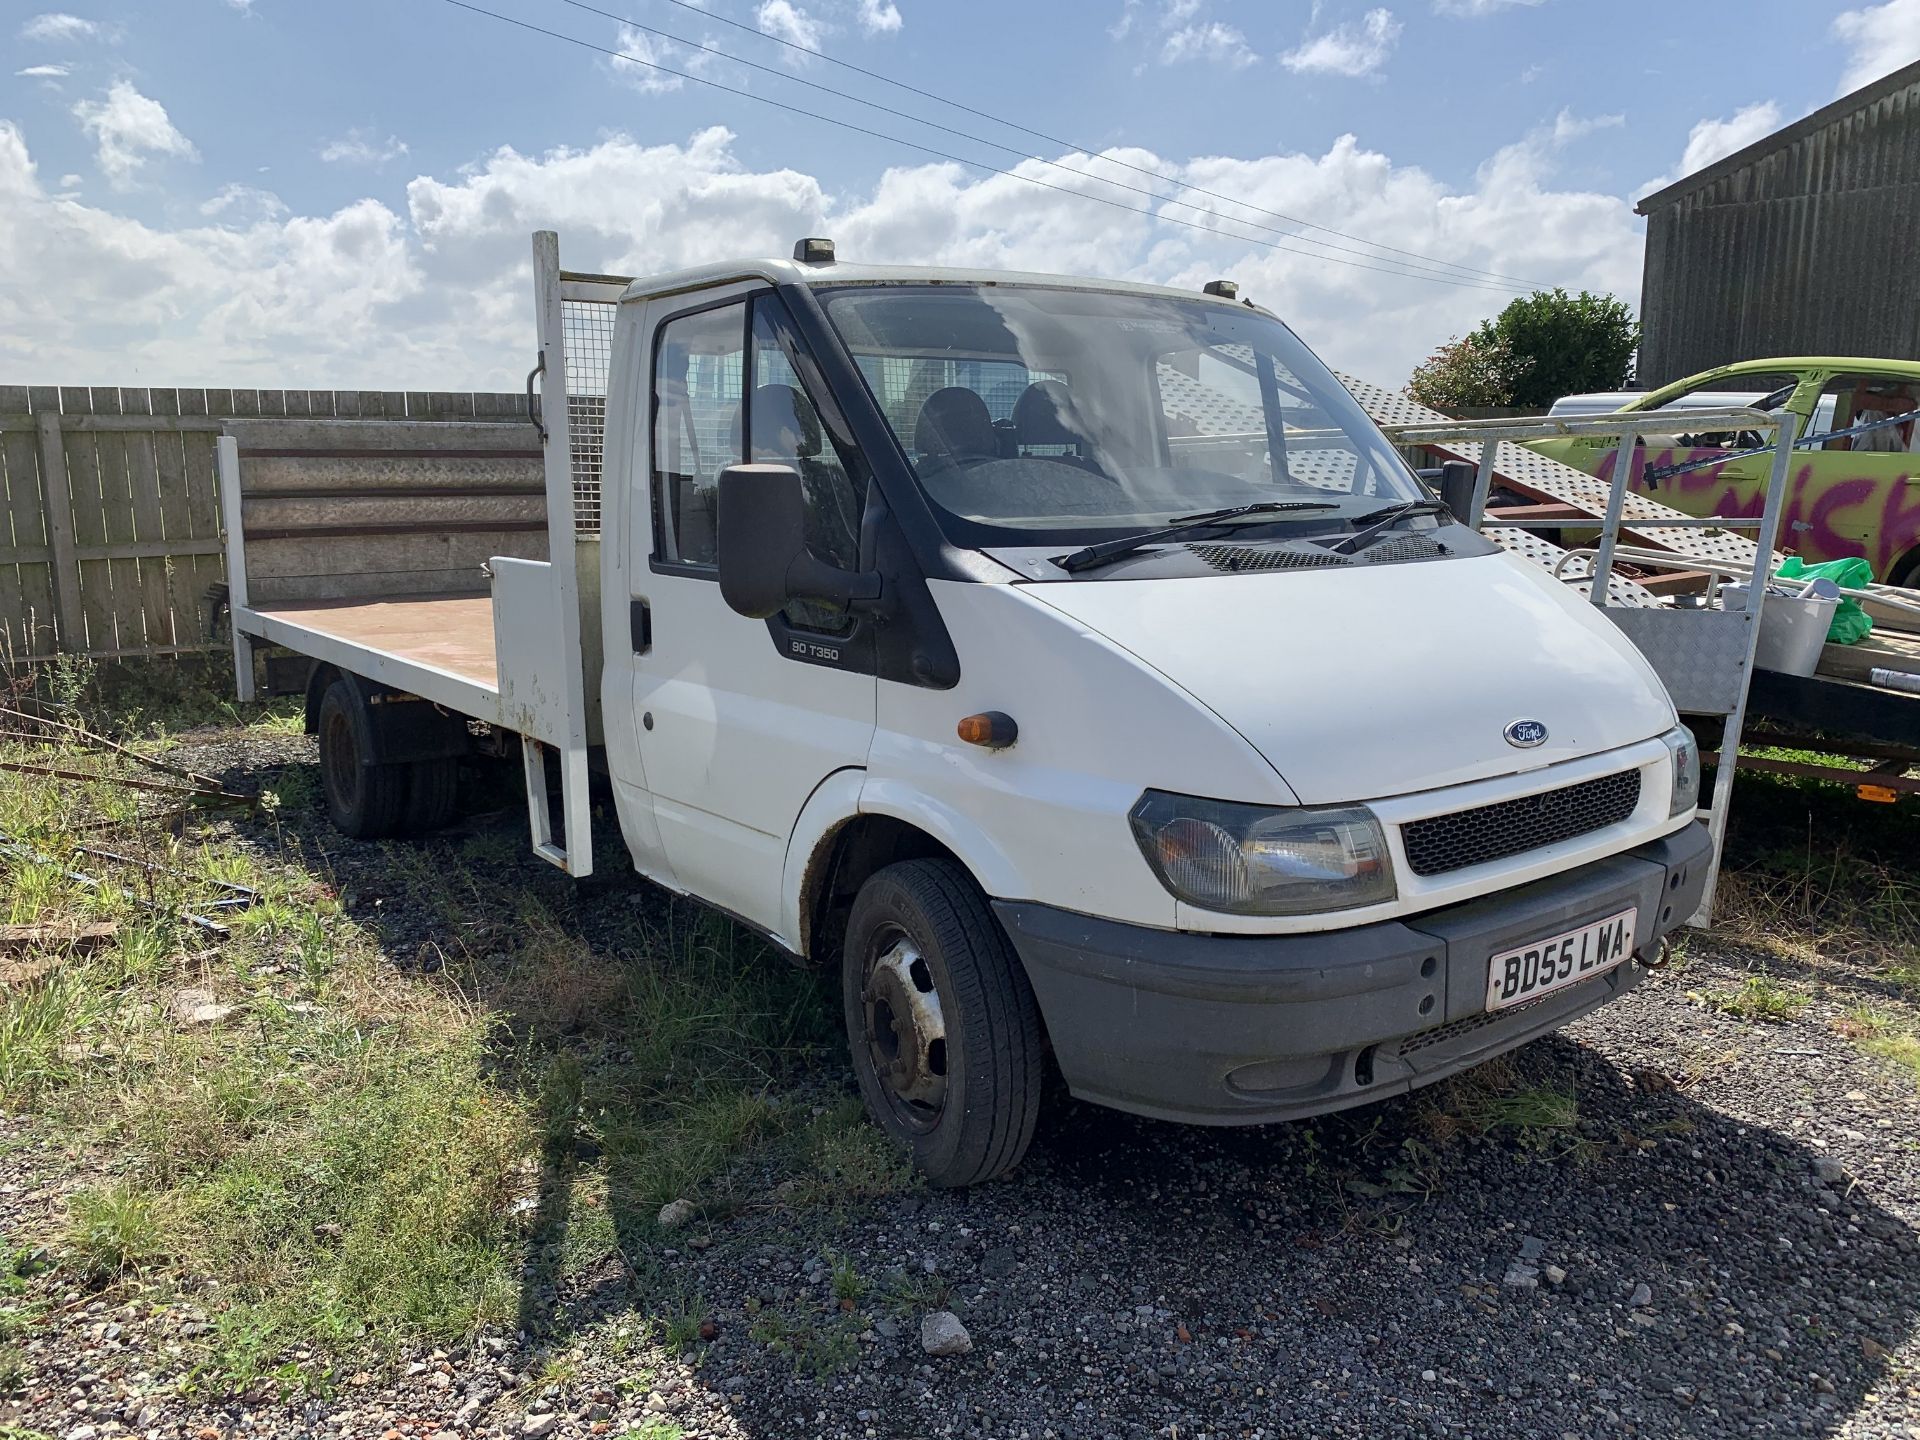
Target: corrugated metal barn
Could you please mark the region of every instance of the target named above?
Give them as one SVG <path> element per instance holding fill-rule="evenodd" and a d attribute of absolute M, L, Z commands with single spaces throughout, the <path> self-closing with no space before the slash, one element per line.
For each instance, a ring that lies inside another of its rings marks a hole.
<path fill-rule="evenodd" d="M 1649 388 L 1727 362 L 1764 356 L 1822 354 L 1920 359 L 1920 63 L 1916 61 L 1640 201 L 1636 210 L 1647 218 L 1639 382 Z"/>

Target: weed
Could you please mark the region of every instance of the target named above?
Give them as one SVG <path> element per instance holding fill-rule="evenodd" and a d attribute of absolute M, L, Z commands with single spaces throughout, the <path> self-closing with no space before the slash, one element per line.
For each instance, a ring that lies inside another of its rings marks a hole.
<path fill-rule="evenodd" d="M 1409 1196 L 1424 1200 L 1430 1198 L 1439 1187 L 1438 1157 L 1431 1146 L 1413 1136 L 1402 1139 L 1394 1158 L 1384 1168 L 1377 1182 L 1351 1176 L 1345 1183 L 1345 1188 L 1354 1194 L 1370 1199 L 1383 1199 L 1390 1196 Z"/>
<path fill-rule="evenodd" d="M 662 1318 L 660 1334 L 663 1347 L 676 1354 L 684 1351 L 698 1340 L 704 1317 L 699 1311 L 682 1309 Z"/>
<path fill-rule="evenodd" d="M 636 1428 L 630 1429 L 622 1433 L 616 1440 L 683 1440 L 685 1432 L 680 1426 L 668 1420 L 655 1418 Z"/>
<path fill-rule="evenodd" d="M 808 1172 L 798 1179 L 794 1197 L 803 1204 L 830 1206 L 898 1194 L 921 1183 L 907 1156 L 867 1120 L 862 1104 L 856 1097 L 844 1097 L 812 1121 L 803 1135 L 803 1153 Z"/>
<path fill-rule="evenodd" d="M 1443 1145 L 1463 1135 L 1479 1137 L 1501 1134 L 1512 1136 L 1523 1150 L 1548 1158 L 1568 1153 L 1582 1158 L 1587 1151 L 1578 1138 L 1579 1108 L 1576 1094 L 1550 1085 L 1525 1085 L 1510 1060 L 1497 1059 L 1433 1088 L 1422 1101 L 1420 1119 L 1433 1146 Z M 1420 1155 L 1412 1168 L 1419 1175 L 1428 1162 Z"/>
<path fill-rule="evenodd" d="M 99 1285 L 158 1260 L 163 1252 L 163 1229 L 156 1195 L 124 1182 L 78 1192 L 70 1200 L 67 1244 L 88 1280 Z"/>
<path fill-rule="evenodd" d="M 827 1252 L 832 1274 L 832 1291 L 836 1300 L 857 1304 L 865 1298 L 870 1288 L 851 1258 L 831 1252 Z"/>
<path fill-rule="evenodd" d="M 23 1105 L 50 1089 L 73 1080 L 84 1057 L 84 1036 L 102 1021 L 108 1010 L 107 1001 L 89 984 L 82 966 L 71 963 L 57 966 L 37 981 L 0 989 L 0 1100 Z"/>
<path fill-rule="evenodd" d="M 1836 1028 L 1866 1053 L 1888 1061 L 1906 1071 L 1916 1083 L 1920 1085 L 1920 1036 L 1894 1012 L 1862 1006 L 1855 1009 L 1836 1022 Z"/>
<path fill-rule="evenodd" d="M 841 1312 L 817 1319 L 769 1309 L 760 1312 L 749 1331 L 750 1338 L 792 1361 L 796 1370 L 819 1379 L 853 1364 L 858 1357 L 858 1333 L 865 1325 L 865 1317 Z"/>
<path fill-rule="evenodd" d="M 888 1272 L 883 1278 L 880 1290 L 880 1301 L 894 1316 L 905 1316 L 913 1313 L 949 1309 L 951 1302 L 951 1285 L 945 1278 L 935 1274 L 897 1269 Z"/>
<path fill-rule="evenodd" d="M 1784 1024 L 1796 1018 L 1807 1005 L 1807 996 L 1762 975 L 1750 975 L 1733 991 L 1689 991 L 1689 998 L 1706 1007 L 1749 1023 Z"/>

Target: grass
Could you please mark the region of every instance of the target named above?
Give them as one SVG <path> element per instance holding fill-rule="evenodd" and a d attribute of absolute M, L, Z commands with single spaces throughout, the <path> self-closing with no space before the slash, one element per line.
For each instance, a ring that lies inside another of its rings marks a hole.
<path fill-rule="evenodd" d="M 164 1256 L 165 1230 L 159 1213 L 160 1199 L 153 1191 L 117 1183 L 94 1189 L 84 1190 L 71 1197 L 66 1238 L 68 1252 L 76 1258 L 86 1277 L 96 1285 L 144 1268 Z"/>
<path fill-rule="evenodd" d="M 1912 1017 L 1872 1006 L 1860 1006 L 1836 1021 L 1836 1028 L 1866 1053 L 1886 1061 L 1906 1074 L 1916 1085 L 1920 1087 L 1920 1037 Z"/>
<path fill-rule="evenodd" d="M 1885 806 L 1856 801 L 1850 789 L 1830 783 L 1748 773 L 1739 780 L 1716 912 L 1715 940 L 1732 943 L 1816 973 L 1839 963 L 1879 980 L 1888 994 L 1920 1003 L 1920 875 L 1905 858 L 1920 851 L 1920 801 Z M 1779 752 L 1786 758 L 1821 758 L 1818 752 Z"/>
<path fill-rule="evenodd" d="M 1556 1084 L 1529 1083 L 1512 1058 L 1502 1057 L 1480 1065 L 1421 1093 L 1417 1115 L 1428 1144 L 1438 1148 L 1463 1137 L 1509 1139 L 1529 1155 L 1548 1159 L 1569 1153 L 1581 1158 L 1588 1152 L 1579 1135 L 1580 1110 L 1577 1094 Z M 1432 1152 L 1423 1146 L 1397 1157 L 1386 1173 L 1394 1180 L 1386 1187 L 1398 1193 L 1427 1192 L 1433 1188 Z"/>
<path fill-rule="evenodd" d="M 1808 1004 L 1808 996 L 1760 973 L 1747 977 L 1731 990 L 1689 991 L 1689 998 L 1715 1011 L 1749 1023 L 1783 1024 L 1798 1018 Z"/>
<path fill-rule="evenodd" d="M 0 858 L 0 914 L 16 922 L 105 918 L 119 927 L 110 945 L 90 955 L 30 954 L 32 978 L 0 986 L 0 1107 L 113 1166 L 113 1179 L 72 1195 L 51 1245 L 61 1285 L 129 1301 L 211 1281 L 221 1298 L 186 1357 L 202 1390 L 325 1389 L 341 1367 L 494 1330 L 554 1337 L 574 1324 L 564 1297 L 570 1281 L 625 1276 L 640 1336 L 671 1351 L 695 1346 L 709 1307 L 658 1269 L 654 1214 L 666 1200 L 691 1198 L 711 1225 L 776 1193 L 786 1211 L 854 1204 L 913 1184 L 908 1168 L 817 1069 L 841 1048 L 831 990 L 725 920 L 640 892 L 590 944 L 579 936 L 572 885 L 518 861 L 525 841 L 480 835 L 391 848 L 354 883 L 380 885 L 382 911 L 348 910 L 331 874 L 312 866 L 286 809 L 312 795 L 312 766 L 290 766 L 264 777 L 282 803 L 248 826 L 208 813 L 176 828 L 150 823 L 120 787 L 0 773 L 0 830 L 47 859 Z M 161 734 L 159 711 L 125 690 L 109 704 L 79 670 L 42 677 L 43 700 L 94 721 L 117 708 L 120 738 Z M 0 739 L 0 753 L 123 775 L 130 762 Z M 250 908 L 220 912 L 231 933 L 221 938 L 184 922 L 237 884 L 258 892 Z M 429 916 L 428 938 L 397 950 L 360 917 Z M 205 991 L 231 1011 L 214 1024 L 183 1019 L 182 990 Z M 26 1374 L 20 1350 L 0 1332 L 0 1386 Z M 252 729 L 298 728 L 286 712 L 247 715 Z M 130 865 L 78 856 L 81 842 L 144 862 Z M 796 1342 L 813 1363 L 841 1345 Z M 103 883 L 89 890 L 66 875 L 83 868 Z M 0 1299 L 0 1329 L 21 1307 Z"/>

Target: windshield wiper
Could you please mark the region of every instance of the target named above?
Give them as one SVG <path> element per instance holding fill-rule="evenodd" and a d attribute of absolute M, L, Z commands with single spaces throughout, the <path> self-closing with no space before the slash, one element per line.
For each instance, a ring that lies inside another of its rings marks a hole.
<path fill-rule="evenodd" d="M 1054 559 L 1054 563 L 1072 574 L 1086 570 L 1157 543 L 1179 539 L 1243 517 L 1276 513 L 1317 511 L 1340 508 L 1335 501 L 1263 501 L 1178 517 L 1175 524 L 1091 545 Z"/>
<path fill-rule="evenodd" d="M 1443 503 L 1429 499 L 1418 499 L 1383 508 L 1354 517 L 1354 524 L 1366 527 L 1327 548 L 1342 553 L 1354 553 L 1371 537 L 1402 519 L 1415 515 L 1451 513 Z"/>

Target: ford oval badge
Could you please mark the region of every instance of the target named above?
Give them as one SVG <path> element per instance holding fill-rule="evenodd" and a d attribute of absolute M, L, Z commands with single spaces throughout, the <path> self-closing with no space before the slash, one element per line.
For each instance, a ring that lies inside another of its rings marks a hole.
<path fill-rule="evenodd" d="M 1504 736 L 1508 743 L 1519 748 L 1532 748 L 1541 745 L 1548 737 L 1548 731 L 1544 723 L 1534 719 L 1518 719 L 1505 726 Z"/>

